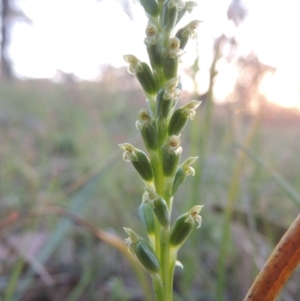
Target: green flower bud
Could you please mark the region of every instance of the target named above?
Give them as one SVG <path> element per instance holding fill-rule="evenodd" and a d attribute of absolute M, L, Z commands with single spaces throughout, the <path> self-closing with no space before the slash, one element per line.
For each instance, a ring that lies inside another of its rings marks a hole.
<path fill-rule="evenodd" d="M 177 76 L 178 64 L 179 58 L 183 53 L 182 49 L 180 49 L 180 40 L 176 37 L 172 37 L 174 38 L 169 39 L 168 44 L 166 49 L 164 49 L 162 53 L 163 59 L 162 61 L 165 79 L 169 80 Z"/>
<path fill-rule="evenodd" d="M 198 28 L 200 21 L 196 20 L 191 22 L 184 27 L 178 30 L 175 36 L 180 40 L 180 48 L 183 50 L 185 47 L 187 43 L 189 38 L 195 38 L 196 36 L 196 32 L 194 31 Z"/>
<path fill-rule="evenodd" d="M 144 240 L 140 240 L 135 246 L 135 251 L 136 255 L 145 268 L 151 273 L 158 273 L 160 269 L 160 264 L 159 260 L 150 245 Z"/>
<path fill-rule="evenodd" d="M 149 21 L 145 31 L 146 35 L 145 43 L 147 46 L 151 44 L 153 44 L 151 45 L 157 44 L 157 40 L 158 32 L 156 25 L 150 21 Z"/>
<path fill-rule="evenodd" d="M 178 16 L 178 12 L 183 9 L 185 4 L 184 1 L 180 0 L 166 0 L 163 7 L 162 18 L 162 24 L 163 28 L 165 27 L 171 30 L 173 29 L 177 21 Z"/>
<path fill-rule="evenodd" d="M 158 34 L 157 27 L 151 22 L 149 22 L 146 28 L 146 36 L 145 41 L 144 41 L 147 47 L 147 50 L 151 65 L 154 68 L 161 67 L 161 60 L 159 48 L 157 42 Z"/>
<path fill-rule="evenodd" d="M 143 180 L 147 182 L 152 182 L 153 180 L 153 171 L 148 158 L 145 153 L 129 144 L 130 143 L 126 143 L 122 144 L 118 144 L 124 151 L 123 155 L 123 159 L 127 162 L 132 162 L 133 165 Z"/>
<path fill-rule="evenodd" d="M 202 217 L 199 214 L 203 206 L 198 205 L 196 206 L 195 206 L 190 210 L 179 217 L 177 219 L 172 227 L 170 237 L 170 245 L 174 248 L 179 249 L 187 239 L 194 227 L 196 221 L 198 224 L 198 228 L 201 226 Z"/>
<path fill-rule="evenodd" d="M 163 58 L 162 62 L 163 64 L 164 76 L 166 80 L 168 80 L 172 78 L 177 75 L 178 67 L 178 58 L 176 57 L 172 58 L 168 56 L 164 58 Z"/>
<path fill-rule="evenodd" d="M 159 90 L 156 100 L 156 116 L 157 118 L 162 117 L 167 118 L 174 104 L 174 99 L 175 101 L 178 97 L 180 93 L 180 90 L 176 87 L 178 87 L 180 81 L 180 77 L 179 76 L 171 79 L 166 83 L 164 88 Z"/>
<path fill-rule="evenodd" d="M 167 118 L 169 114 L 172 107 L 172 98 L 166 93 L 164 92 L 167 90 L 163 89 L 160 89 L 157 95 L 156 102 L 156 114 L 157 118 L 161 118 L 162 117 Z"/>
<path fill-rule="evenodd" d="M 168 57 L 173 58 L 181 56 L 183 53 L 182 49 L 180 49 L 180 39 L 176 37 L 174 37 L 169 39 L 168 44 L 166 49 L 164 49 L 163 53 L 162 53 L 164 57 L 170 56 Z"/>
<path fill-rule="evenodd" d="M 124 60 L 128 63 L 129 63 L 128 69 L 127 69 L 130 74 L 136 74 L 138 72 L 142 72 L 143 70 L 142 64 L 141 63 L 135 56 L 131 55 L 124 55 Z"/>
<path fill-rule="evenodd" d="M 133 248 L 134 252 L 140 261 L 144 266 L 150 273 L 157 273 L 160 269 L 160 263 L 156 255 L 150 245 L 143 239 L 132 230 L 132 229 L 123 227 L 125 228 L 123 228 L 129 237 L 124 240 L 125 244 L 127 244 L 129 252 L 132 253 L 131 250 Z"/>
<path fill-rule="evenodd" d="M 170 177 L 170 176 L 174 176 L 177 169 L 177 165 L 182 151 L 182 147 L 180 145 L 180 140 L 178 136 L 173 135 L 168 138 L 167 144 L 163 146 L 162 159 L 163 167 L 163 171 L 164 175 Z"/>
<path fill-rule="evenodd" d="M 159 48 L 157 44 L 152 45 L 151 43 L 148 47 L 147 45 L 147 50 L 150 61 L 152 68 L 157 68 L 162 66 L 162 61 L 160 55 Z"/>
<path fill-rule="evenodd" d="M 187 176 L 186 175 L 184 171 L 184 170 L 180 164 L 177 168 L 173 183 L 172 190 L 172 196 L 176 193 L 178 189 L 186 179 Z"/>
<path fill-rule="evenodd" d="M 129 73 L 135 74 L 144 91 L 148 94 L 152 95 L 156 94 L 156 86 L 154 77 L 150 68 L 146 63 L 142 62 L 139 61 L 135 56 L 131 55 L 124 55 L 124 58 L 127 63 L 129 63 L 129 65 L 128 69 Z"/>
<path fill-rule="evenodd" d="M 193 9 L 193 8 L 197 6 L 197 3 L 193 1 L 187 1 L 185 4 L 184 8 L 178 12 L 177 23 L 180 21 L 185 14 L 187 12 L 191 13 Z"/>
<path fill-rule="evenodd" d="M 141 204 L 139 208 L 139 216 L 147 232 L 148 236 L 153 236 L 154 234 L 154 214 L 152 205 L 146 200 L 144 200 L 144 196 Z"/>
<path fill-rule="evenodd" d="M 142 5 L 145 10 L 146 14 L 151 16 L 154 17 L 158 16 L 159 12 L 159 8 L 157 2 L 154 0 L 139 0 L 140 4 Z"/>
<path fill-rule="evenodd" d="M 151 116 L 150 117 L 149 111 L 143 109 L 139 111 L 138 115 L 138 119 L 136 123 L 136 126 L 138 130 L 140 130 L 146 147 L 148 151 L 155 150 L 156 150 L 158 146 L 157 135 L 157 131 L 156 124 Z"/>
<path fill-rule="evenodd" d="M 172 196 L 173 196 L 181 185 L 186 179 L 187 176 L 193 176 L 195 175 L 195 171 L 190 165 L 195 162 L 198 158 L 199 157 L 191 157 L 186 160 L 180 165 L 178 166 L 173 183 L 172 192 Z"/>
<path fill-rule="evenodd" d="M 169 227 L 170 223 L 170 215 L 168 207 L 165 200 L 160 196 L 151 188 L 147 187 L 145 192 L 143 196 L 143 200 L 150 203 L 157 218 L 162 227 L 167 228 Z"/>
<path fill-rule="evenodd" d="M 142 238 L 130 228 L 127 228 L 123 227 L 124 231 L 126 232 L 129 237 L 124 240 L 125 243 L 129 246 L 133 244 L 135 244 L 141 240 Z"/>
<path fill-rule="evenodd" d="M 195 110 L 201 103 L 201 101 L 198 101 L 194 100 L 183 106 L 181 107 L 176 110 L 173 114 L 170 120 L 168 127 L 168 134 L 171 135 L 179 135 L 186 124 L 189 118 L 192 121 L 195 115 Z"/>
<path fill-rule="evenodd" d="M 165 200 L 164 199 L 160 197 L 160 198 L 154 200 L 153 203 L 154 207 L 153 209 L 156 216 L 159 222 L 164 228 L 168 228 L 170 224 L 170 216 L 168 207 Z"/>
<path fill-rule="evenodd" d="M 152 72 L 150 68 L 146 63 L 142 62 L 143 71 L 142 72 L 138 72 L 137 71 L 136 76 L 142 87 L 145 92 L 152 95 L 156 94 L 156 86 L 154 78 Z"/>
<path fill-rule="evenodd" d="M 180 76 L 176 76 L 178 77 L 175 77 L 166 82 L 164 89 L 165 87 L 164 98 L 164 99 L 168 99 L 172 98 L 173 99 L 177 99 L 180 93 L 181 89 Z"/>

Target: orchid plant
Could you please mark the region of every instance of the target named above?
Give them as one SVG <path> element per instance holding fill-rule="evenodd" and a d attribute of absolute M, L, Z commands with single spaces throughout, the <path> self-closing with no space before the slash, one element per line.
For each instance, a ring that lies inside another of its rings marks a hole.
<path fill-rule="evenodd" d="M 144 191 L 139 208 L 139 216 L 148 236 L 144 238 L 129 228 L 123 228 L 129 237 L 124 241 L 128 246 L 128 250 L 135 256 L 148 271 L 152 279 L 155 296 L 157 301 L 172 301 L 174 267 L 181 264 L 177 260 L 177 253 L 195 227 L 200 228 L 202 219 L 199 214 L 203 206 L 196 204 L 180 216 L 172 223 L 171 218 L 173 199 L 178 189 L 188 176 L 192 176 L 196 173 L 191 165 L 196 161 L 198 157 L 191 157 L 180 163 L 181 154 L 183 150 L 180 141 L 181 132 L 188 121 L 193 119 L 195 115 L 195 109 L 200 105 L 201 101 L 193 100 L 180 107 L 176 107 L 182 88 L 181 79 L 178 73 L 178 65 L 189 39 L 196 36 L 195 31 L 201 21 L 195 20 L 176 30 L 177 24 L 187 12 L 191 12 L 196 5 L 195 1 L 171 0 L 139 0 L 148 18 L 148 24 L 145 31 L 146 37 L 144 41 L 149 58 L 150 65 L 141 61 L 133 55 L 125 55 L 124 59 L 129 64 L 128 71 L 135 75 L 142 88 L 146 98 L 146 106 L 139 111 L 136 126 L 140 132 L 146 148 L 145 152 L 128 143 L 124 143 L 119 145 L 124 152 L 123 159 L 132 164 L 138 173 L 144 185 Z"/>

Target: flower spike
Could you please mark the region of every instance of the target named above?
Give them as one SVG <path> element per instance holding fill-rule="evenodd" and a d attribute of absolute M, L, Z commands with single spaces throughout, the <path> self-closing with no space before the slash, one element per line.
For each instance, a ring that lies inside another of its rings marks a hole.
<path fill-rule="evenodd" d="M 144 41 L 148 55 L 149 63 L 140 61 L 136 56 L 130 54 L 123 56 L 128 65 L 128 71 L 135 75 L 145 94 L 147 106 L 138 112 L 137 120 L 135 124 L 141 135 L 147 152 L 140 150 L 127 142 L 119 145 L 123 151 L 123 159 L 132 164 L 143 181 L 145 187 L 138 210 L 138 214 L 147 235 L 147 241 L 129 228 L 124 228 L 129 237 L 124 240 L 130 253 L 134 254 L 151 275 L 156 301 L 172 300 L 173 274 L 175 265 L 182 266 L 177 260 L 177 252 L 186 240 L 193 229 L 201 227 L 202 219 L 200 212 L 203 206 L 197 205 L 178 217 L 171 226 L 171 218 L 174 195 L 187 177 L 195 175 L 195 170 L 192 166 L 199 157 L 190 157 L 180 164 L 180 158 L 183 151 L 180 138 L 183 130 L 188 121 L 194 119 L 197 109 L 202 102 L 193 100 L 178 108 L 177 105 L 182 88 L 181 76 L 178 72 L 180 60 L 189 39 L 196 37 L 196 30 L 201 21 L 195 20 L 182 27 L 176 32 L 174 28 L 185 14 L 192 11 L 197 4 L 193 1 L 179 0 L 136 0 L 141 4 L 148 18 Z"/>

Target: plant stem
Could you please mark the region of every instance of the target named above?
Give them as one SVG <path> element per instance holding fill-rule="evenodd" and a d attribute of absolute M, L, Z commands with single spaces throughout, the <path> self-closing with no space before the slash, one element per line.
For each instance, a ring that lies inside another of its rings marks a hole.
<path fill-rule="evenodd" d="M 161 266 L 160 274 L 162 285 L 163 295 L 159 286 L 161 285 L 156 278 L 152 278 L 156 299 L 156 301 L 172 301 L 173 283 L 173 275 L 175 263 L 175 259 L 171 260 L 170 255 L 170 245 L 169 241 L 170 233 L 170 227 L 164 230 L 155 218 L 155 236 L 156 244 L 155 248 L 156 254 L 160 260 Z M 170 196 L 170 192 L 171 186 L 165 182 L 168 182 L 164 176 L 162 168 L 162 156 L 161 145 L 157 151 L 152 153 L 150 158 L 154 173 L 154 181 L 157 193 L 162 196 L 165 200 L 167 204 L 171 215 L 172 199 Z"/>
<path fill-rule="evenodd" d="M 165 293 L 165 301 L 172 301 L 173 280 L 173 274 L 170 274 L 170 252 L 169 237 L 170 233 L 169 229 L 165 230 L 166 229 L 162 229 L 161 242 L 161 269 L 162 279 L 164 287 Z"/>
<path fill-rule="evenodd" d="M 255 280 L 249 291 L 243 301 L 253 301 L 257 300 L 264 301 L 270 301 L 275 300 L 284 285 L 296 268 L 300 262 L 300 214 L 298 216 L 278 244 L 270 256 L 268 260 Z"/>

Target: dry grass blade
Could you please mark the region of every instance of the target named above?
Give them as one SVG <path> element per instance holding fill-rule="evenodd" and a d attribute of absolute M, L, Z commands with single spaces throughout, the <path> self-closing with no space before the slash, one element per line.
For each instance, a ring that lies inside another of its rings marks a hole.
<path fill-rule="evenodd" d="M 125 255 L 132 261 L 132 257 L 128 256 L 127 248 L 122 239 L 117 236 L 113 234 L 97 228 L 87 221 L 79 216 L 63 208 L 59 207 L 49 207 L 42 210 L 37 210 L 24 214 L 20 214 L 16 212 L 4 220 L 0 222 L 0 226 L 2 230 L 7 227 L 11 225 L 16 223 L 21 222 L 29 218 L 48 215 L 56 215 L 70 219 L 76 223 L 84 227 L 90 231 L 94 236 L 103 241 L 116 248 Z"/>
<path fill-rule="evenodd" d="M 22 214 L 15 212 L 7 218 L 1 221 L 0 222 L 0 229 L 3 230 L 13 224 L 21 223 L 28 219 L 37 217 L 42 216 L 51 215 L 55 215 L 69 219 L 88 230 L 91 233 L 98 239 L 103 241 L 109 245 L 119 250 L 128 260 L 134 269 L 137 277 L 141 284 L 146 295 L 145 300 L 151 300 L 151 296 L 149 293 L 149 288 L 147 280 L 145 278 L 145 273 L 140 264 L 132 255 L 128 252 L 127 247 L 122 239 L 116 235 L 103 230 L 99 229 L 90 223 L 88 221 L 72 212 L 60 207 L 56 207 L 48 207 L 41 210 L 37 210 Z"/>
<path fill-rule="evenodd" d="M 278 295 L 288 279 L 297 267 L 300 261 L 300 215 L 299 215 L 282 238 L 271 255 L 263 268 L 255 280 L 252 286 L 243 301 L 273 301 Z"/>

